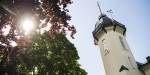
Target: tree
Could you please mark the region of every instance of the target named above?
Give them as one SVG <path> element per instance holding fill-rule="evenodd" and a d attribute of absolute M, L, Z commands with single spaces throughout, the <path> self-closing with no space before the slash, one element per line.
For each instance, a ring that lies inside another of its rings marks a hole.
<path fill-rule="evenodd" d="M 17 70 L 22 74 L 24 73 L 26 75 L 32 72 L 35 74 L 40 75 L 86 75 L 88 74 L 84 70 L 80 68 L 80 65 L 77 60 L 79 59 L 79 57 L 76 49 L 73 44 L 69 42 L 69 40 L 64 36 L 66 35 L 60 34 L 56 34 L 55 38 L 51 39 L 49 39 L 49 37 L 46 33 L 42 35 L 38 35 L 32 44 L 32 47 L 28 48 L 25 52 L 26 53 L 17 59 L 22 59 L 19 61 L 18 62 L 22 64 L 18 64 L 17 62 Z M 35 71 L 36 69 L 36 73 Z"/>
<path fill-rule="evenodd" d="M 23 74 L 27 74 L 27 73 L 37 67 L 42 70 L 38 70 L 47 73 L 51 73 L 43 70 L 48 70 L 46 66 L 46 69 L 42 69 L 42 65 L 46 65 L 44 66 L 51 65 L 47 63 L 49 62 L 42 63 L 40 67 L 39 61 L 35 58 L 36 59 L 31 59 L 35 56 L 31 57 L 29 57 L 33 55 L 32 54 L 36 53 L 36 50 L 33 48 L 37 48 L 33 44 L 35 41 L 38 44 L 43 45 L 34 40 L 36 36 L 39 42 L 42 41 L 38 39 L 38 38 L 42 38 L 42 36 L 46 36 L 43 38 L 43 42 L 46 37 L 49 37 L 49 40 L 52 39 L 56 41 L 58 41 L 54 38 L 57 38 L 58 39 L 56 35 L 61 33 L 65 34 L 67 31 L 71 31 L 71 37 L 74 38 L 73 36 L 76 32 L 76 30 L 74 26 L 69 24 L 70 23 L 67 22 L 71 20 L 71 16 L 68 14 L 69 10 L 66 7 L 73 2 L 70 0 L 0 0 L 0 74 L 2 75 L 6 72 L 9 74 L 14 75 L 18 74 L 16 73 L 18 72 Z M 20 18 L 25 15 L 26 17 L 26 13 L 27 14 L 36 21 L 35 27 L 32 31 L 30 36 L 26 36 L 24 33 L 24 32 L 19 26 L 19 22 Z M 41 29 L 46 27 L 50 24 L 51 25 L 47 31 L 43 35 L 39 33 Z M 44 56 L 43 58 L 39 55 L 42 54 L 43 56 L 43 53 L 38 53 L 37 57 L 36 55 L 35 57 L 40 58 L 44 59 L 48 61 Z M 54 52 L 55 54 L 51 57 L 56 57 L 58 49 L 56 47 L 56 52 Z M 84 70 L 83 70 L 78 67 L 79 73 L 81 70 L 84 74 Z M 54 47 L 54 50 L 56 46 L 60 49 L 59 45 L 56 45 L 52 47 Z M 34 64 L 30 61 L 35 61 L 33 62 L 37 65 L 31 66 Z M 16 46 L 12 46 L 14 45 L 12 43 L 18 44 Z M 54 59 L 57 63 L 58 58 Z M 76 65 L 80 66 L 77 63 L 77 58 L 76 61 Z M 41 47 L 45 50 L 44 46 Z M 47 47 L 46 43 L 45 45 L 44 43 L 45 47 Z M 37 52 L 41 50 L 37 49 Z M 20 60 L 23 60 L 23 62 L 20 62 Z M 54 65 L 54 63 L 50 62 L 50 63 Z M 53 50 L 52 48 L 48 50 Z M 23 73 L 22 73 L 23 71 L 27 71 Z M 63 38 L 62 36 L 59 38 Z M 50 59 L 48 60 L 53 60 L 51 59 Z M 21 63 L 20 64 L 20 65 L 17 64 Z"/>

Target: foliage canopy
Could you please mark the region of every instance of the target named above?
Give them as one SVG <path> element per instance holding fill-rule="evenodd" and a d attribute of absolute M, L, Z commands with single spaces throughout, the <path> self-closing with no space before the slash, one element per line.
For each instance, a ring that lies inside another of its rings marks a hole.
<path fill-rule="evenodd" d="M 80 65 L 77 60 L 79 59 L 79 57 L 76 49 L 73 44 L 69 42 L 69 40 L 64 36 L 66 35 L 61 34 L 57 34 L 54 39 L 49 39 L 49 36 L 45 34 L 41 35 L 43 36 L 38 35 L 32 44 L 32 47 L 28 48 L 25 52 L 26 53 L 15 59 L 15 60 L 17 67 L 17 72 L 21 74 L 22 75 L 24 74 L 27 75 L 32 72 L 35 74 L 40 75 L 86 75 L 88 74 L 84 70 L 80 68 Z M 37 72 L 34 71 L 37 70 Z M 19 59 L 21 60 L 18 60 Z M 16 61 L 17 60 L 19 61 Z"/>
<path fill-rule="evenodd" d="M 0 0 L 0 74 L 3 75 L 7 72 L 10 75 L 27 75 L 31 73 L 33 73 L 39 75 L 85 75 L 87 74 L 84 70 L 80 68 L 80 66 L 77 61 L 79 57 L 75 48 L 72 43 L 69 42 L 65 36 L 66 32 L 70 31 L 71 32 L 70 36 L 74 39 L 73 35 L 77 32 L 74 26 L 69 24 L 70 23 L 67 22 L 71 20 L 71 16 L 67 13 L 70 11 L 66 8 L 69 4 L 73 4 L 71 0 Z M 23 30 L 19 28 L 19 22 L 20 18 L 27 15 L 35 19 L 36 23 L 35 22 L 35 27 L 32 31 L 30 35 L 31 36 L 26 36 L 23 31 Z M 50 25 L 49 30 L 45 31 L 44 30 L 44 34 L 40 34 L 41 29 L 42 29 L 48 26 L 49 25 Z M 12 42 L 17 44 L 17 46 L 13 46 Z"/>

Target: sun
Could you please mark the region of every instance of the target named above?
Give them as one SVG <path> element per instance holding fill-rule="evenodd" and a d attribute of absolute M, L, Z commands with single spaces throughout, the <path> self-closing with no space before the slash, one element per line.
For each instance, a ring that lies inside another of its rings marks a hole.
<path fill-rule="evenodd" d="M 34 20 L 30 18 L 25 18 L 21 20 L 21 28 L 22 26 L 21 30 L 22 28 L 26 36 L 28 34 L 33 30 L 34 26 Z"/>

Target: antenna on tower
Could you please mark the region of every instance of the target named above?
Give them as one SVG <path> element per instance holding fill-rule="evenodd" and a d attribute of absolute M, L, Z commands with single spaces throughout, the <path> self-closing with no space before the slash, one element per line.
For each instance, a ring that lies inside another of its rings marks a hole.
<path fill-rule="evenodd" d="M 97 0 L 97 4 L 100 12 L 100 15 L 102 15 L 101 6 L 100 8 L 100 4 Z"/>

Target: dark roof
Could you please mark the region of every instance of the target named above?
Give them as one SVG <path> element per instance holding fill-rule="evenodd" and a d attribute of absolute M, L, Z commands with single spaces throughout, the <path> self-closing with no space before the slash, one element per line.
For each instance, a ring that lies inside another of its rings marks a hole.
<path fill-rule="evenodd" d="M 96 23 L 95 27 L 96 29 L 99 25 L 99 27 L 112 25 L 113 23 L 112 19 L 108 18 L 106 15 L 102 15 L 99 17 L 99 21 Z"/>
<path fill-rule="evenodd" d="M 124 27 L 126 26 L 122 24 L 113 19 L 109 18 L 108 16 L 103 14 L 103 16 L 102 14 L 99 18 L 99 20 L 96 24 L 95 27 L 96 29 L 99 25 L 99 27 L 105 26 L 105 27 L 114 25 L 118 25 Z"/>
<path fill-rule="evenodd" d="M 95 25 L 95 31 L 94 29 L 93 34 L 94 38 L 95 36 L 97 33 L 97 32 L 102 30 L 106 27 L 111 26 L 119 26 L 125 29 L 126 32 L 126 28 L 125 25 L 122 24 L 113 19 L 110 18 L 103 14 L 99 17 L 99 20 L 98 21 Z"/>
<path fill-rule="evenodd" d="M 145 66 L 150 65 L 150 56 L 149 56 L 145 59 L 147 59 L 147 62 L 145 63 L 141 63 L 137 62 L 137 63 L 139 70 L 140 70 L 144 71 L 144 67 L 147 67 Z"/>

